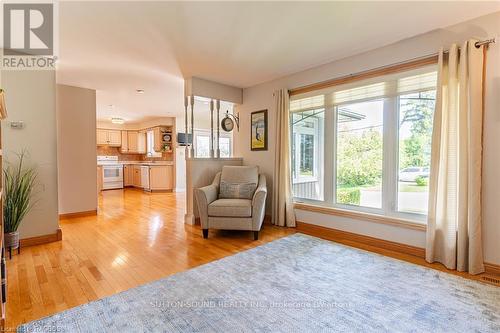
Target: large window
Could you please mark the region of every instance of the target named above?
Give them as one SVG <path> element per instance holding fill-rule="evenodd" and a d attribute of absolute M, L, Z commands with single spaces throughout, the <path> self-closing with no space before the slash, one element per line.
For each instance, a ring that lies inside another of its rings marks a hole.
<path fill-rule="evenodd" d="M 291 159 L 293 192 L 297 201 L 312 201 L 316 204 L 423 221 L 427 212 L 428 188 L 430 165 L 432 130 L 435 103 L 436 69 L 432 66 L 356 83 L 330 88 L 300 96 L 293 96 L 290 104 L 291 118 Z"/>

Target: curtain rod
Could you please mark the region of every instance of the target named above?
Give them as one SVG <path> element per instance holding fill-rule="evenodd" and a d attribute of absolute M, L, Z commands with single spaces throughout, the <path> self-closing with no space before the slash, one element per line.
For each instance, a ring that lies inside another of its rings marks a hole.
<path fill-rule="evenodd" d="M 437 63 L 439 52 L 425 55 L 386 65 L 381 66 L 358 72 L 349 74 L 332 79 L 288 90 L 290 96 L 296 95 L 333 86 L 335 85 L 347 83 L 358 80 L 372 77 L 420 67 Z M 482 46 L 486 46 L 497 42 L 497 36 L 476 42 L 474 45 L 478 48 Z M 449 50 L 445 50 L 444 53 L 449 53 Z"/>
<path fill-rule="evenodd" d="M 495 37 L 491 38 L 484 40 L 476 42 L 474 45 L 478 48 L 483 45 L 488 45 L 494 43 L 496 43 L 496 38 L 498 37 Z"/>

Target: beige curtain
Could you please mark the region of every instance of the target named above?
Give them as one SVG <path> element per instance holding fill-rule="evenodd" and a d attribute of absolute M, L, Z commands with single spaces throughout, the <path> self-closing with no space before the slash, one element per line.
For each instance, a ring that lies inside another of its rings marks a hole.
<path fill-rule="evenodd" d="M 1 88 L 0 91 L 0 119 L 5 119 L 7 116 L 7 112 L 5 104 L 5 95 L 3 90 Z"/>
<path fill-rule="evenodd" d="M 427 262 L 440 262 L 450 269 L 455 269 L 473 274 L 484 272 L 481 230 L 481 189 L 483 98 L 483 47 L 475 48 L 475 39 L 467 42 L 459 49 L 457 45 L 452 45 L 447 56 L 442 49 L 439 54 L 438 69 L 438 81 L 432 145 L 431 170 L 426 255 Z"/>
<path fill-rule="evenodd" d="M 273 202 L 273 224 L 280 226 L 296 227 L 292 194 L 289 150 L 290 146 L 289 96 L 287 90 L 282 89 L 274 93 L 276 112 L 275 162 L 274 171 Z"/>

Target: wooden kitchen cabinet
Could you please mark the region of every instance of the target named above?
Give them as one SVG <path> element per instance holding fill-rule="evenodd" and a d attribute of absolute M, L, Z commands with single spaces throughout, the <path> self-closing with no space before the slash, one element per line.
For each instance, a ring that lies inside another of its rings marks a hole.
<path fill-rule="evenodd" d="M 121 131 L 117 130 L 110 130 L 108 131 L 108 135 L 109 145 L 112 146 L 121 146 Z"/>
<path fill-rule="evenodd" d="M 145 154 L 146 152 L 146 133 L 137 131 L 127 131 L 128 145 L 128 153 L 132 153 Z"/>
<path fill-rule="evenodd" d="M 98 129 L 96 130 L 97 140 L 97 145 L 105 145 L 117 147 L 121 146 L 122 141 L 121 138 L 121 131 L 117 130 Z"/>
<path fill-rule="evenodd" d="M 108 137 L 108 135 L 107 130 L 99 129 L 96 130 L 97 138 L 97 145 L 107 145 Z"/>
<path fill-rule="evenodd" d="M 123 175 L 124 177 L 124 185 L 125 187 L 134 185 L 134 169 L 133 165 L 124 165 Z"/>
<path fill-rule="evenodd" d="M 138 165 L 134 165 L 133 168 L 133 186 L 141 188 L 142 187 L 141 176 L 141 167 Z"/>
<path fill-rule="evenodd" d="M 127 131 L 128 145 L 128 152 L 134 152 L 138 151 L 138 132 L 136 131 Z"/>
<path fill-rule="evenodd" d="M 149 185 L 151 191 L 158 190 L 173 190 L 173 165 L 163 165 L 161 166 L 150 166 L 150 174 Z"/>
<path fill-rule="evenodd" d="M 146 149 L 146 142 L 147 144 L 146 136 L 146 132 L 139 132 L 138 135 L 138 153 L 144 154 L 147 152 Z"/>
<path fill-rule="evenodd" d="M 121 153 L 127 153 L 129 152 L 128 141 L 128 131 L 121 131 L 121 147 L 120 149 Z"/>
<path fill-rule="evenodd" d="M 160 128 L 161 127 L 156 127 L 153 129 L 154 141 L 154 148 L 153 148 L 155 152 L 161 152 L 163 149 L 163 133 Z"/>

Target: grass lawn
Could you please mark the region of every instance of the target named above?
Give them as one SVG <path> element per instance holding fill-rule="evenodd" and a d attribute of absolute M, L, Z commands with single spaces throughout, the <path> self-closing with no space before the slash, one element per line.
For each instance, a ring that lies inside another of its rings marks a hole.
<path fill-rule="evenodd" d="M 427 192 L 428 190 L 428 186 L 419 186 L 415 184 L 417 183 L 403 182 L 399 182 L 399 191 L 402 192 Z"/>

